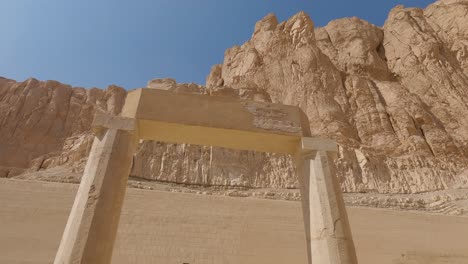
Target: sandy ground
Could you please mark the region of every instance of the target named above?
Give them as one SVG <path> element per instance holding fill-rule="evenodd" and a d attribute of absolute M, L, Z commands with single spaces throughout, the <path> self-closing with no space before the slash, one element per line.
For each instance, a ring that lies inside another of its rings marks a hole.
<path fill-rule="evenodd" d="M 128 189 L 113 259 L 113 263 L 161 263 L 165 264 L 232 263 L 306 263 L 304 236 L 299 202 L 226 197 Z M 429 264 L 468 263 L 468 217 L 462 217 L 350 207 L 348 210 L 360 264 Z M 54 256 L 78 185 L 0 179 L 0 263 L 12 264 L 19 263 L 52 263 Z"/>

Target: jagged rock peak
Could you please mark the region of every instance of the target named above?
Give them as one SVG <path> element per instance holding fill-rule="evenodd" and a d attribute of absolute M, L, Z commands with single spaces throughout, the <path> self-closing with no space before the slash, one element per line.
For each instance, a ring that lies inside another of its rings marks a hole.
<path fill-rule="evenodd" d="M 314 24 L 311 18 L 305 12 L 301 11 L 286 21 L 284 26 L 284 30 L 288 32 L 293 38 L 293 44 L 297 45 L 300 44 L 307 44 L 315 41 L 314 28 Z"/>
<path fill-rule="evenodd" d="M 262 19 L 256 23 L 254 31 L 254 35 L 257 34 L 262 31 L 268 31 L 275 30 L 277 25 L 278 25 L 278 21 L 276 17 L 273 13 L 271 13 L 267 15 Z"/>

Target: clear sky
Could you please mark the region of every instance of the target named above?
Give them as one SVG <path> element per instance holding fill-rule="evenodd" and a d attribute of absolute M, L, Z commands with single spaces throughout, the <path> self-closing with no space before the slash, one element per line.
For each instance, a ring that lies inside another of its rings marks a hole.
<path fill-rule="evenodd" d="M 222 62 L 225 49 L 237 44 L 241 44 L 250 38 L 256 21 L 273 11 L 281 22 L 301 10 L 307 12 L 318 26 L 326 25 L 330 20 L 344 17 L 357 16 L 379 26 L 383 25 L 389 10 L 397 4 L 414 7 L 424 7 L 434 1 L 424 0 L 132 0 L 0 0 L 0 76 L 20 80 L 32 77 L 42 80 L 54 79 L 74 86 L 103 88 L 110 84 L 116 84 L 128 88 L 144 87 L 147 81 L 154 78 L 173 77 L 179 82 L 192 82 L 203 84 L 212 65 Z"/>

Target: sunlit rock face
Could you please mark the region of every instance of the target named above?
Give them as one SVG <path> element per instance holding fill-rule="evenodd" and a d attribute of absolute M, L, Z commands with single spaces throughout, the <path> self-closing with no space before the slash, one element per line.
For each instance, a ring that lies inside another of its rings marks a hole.
<path fill-rule="evenodd" d="M 48 81 L 42 82 L 32 78 L 22 82 L 18 82 L 0 77 L 0 161 L 1 171 L 0 176 L 13 176 L 30 167 L 36 169 L 54 166 L 68 162 L 68 158 L 80 159 L 86 156 L 92 142 L 90 135 L 90 127 L 95 112 L 102 112 L 114 115 L 120 113 L 125 100 L 126 92 L 122 87 L 110 86 L 105 90 L 95 88 L 91 89 L 76 88 L 54 81 Z"/>
<path fill-rule="evenodd" d="M 281 23 L 274 15 L 269 15 L 256 23 L 251 40 L 227 50 L 222 64 L 213 66 L 204 86 L 193 84 L 178 84 L 174 79 L 155 79 L 148 82 L 147 88 L 220 96 L 228 96 L 257 101 L 282 103 L 299 106 L 308 115 L 313 136 L 336 139 L 340 146 L 335 166 L 345 192 L 411 193 L 468 186 L 468 0 L 449 0 L 436 2 L 425 9 L 394 7 L 382 29 L 358 18 L 345 18 L 332 21 L 324 27 L 316 28 L 311 18 L 302 12 Z M 90 124 L 95 112 L 120 113 L 125 96 L 125 90 L 111 85 L 107 90 L 74 88 L 54 81 L 41 82 L 31 79 L 22 83 L 0 78 L 0 177 L 12 177 L 24 171 L 42 170 L 57 166 L 64 166 L 78 172 L 82 171 L 92 142 Z M 149 180 L 202 185 L 220 185 L 254 187 L 297 188 L 298 184 L 291 158 L 286 156 L 201 146 L 168 144 L 150 141 L 142 141 L 134 159 L 131 175 Z"/>
<path fill-rule="evenodd" d="M 243 86 L 247 83 L 268 93 L 273 101 L 300 106 L 308 115 L 313 135 L 337 139 L 341 146 L 336 164 L 344 191 L 352 192 L 374 191 L 383 193 L 392 192 L 410 193 L 464 186 L 468 184 L 465 172 L 468 166 L 468 77 L 467 73 L 468 53 L 468 1 L 439 1 L 423 10 L 398 6 L 391 11 L 384 27 L 380 28 L 358 18 L 338 19 L 321 28 L 314 28 L 312 20 L 303 12 L 280 24 L 272 14 L 257 22 L 252 39 L 242 45 L 227 50 L 223 64 L 215 66 L 207 80 L 207 89 L 222 85 L 234 88 Z"/>

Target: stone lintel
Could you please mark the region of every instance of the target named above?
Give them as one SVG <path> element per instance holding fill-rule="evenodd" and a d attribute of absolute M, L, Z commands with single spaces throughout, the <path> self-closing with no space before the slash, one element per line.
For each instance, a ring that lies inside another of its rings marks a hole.
<path fill-rule="evenodd" d="M 300 143 L 300 151 L 303 152 L 316 151 L 337 152 L 337 145 L 335 141 L 330 139 L 317 138 L 307 137 L 302 137 Z"/>
<path fill-rule="evenodd" d="M 218 129 L 236 130 L 255 133 L 270 134 L 275 134 L 293 137 L 304 137 L 310 136 L 310 130 L 308 120 L 306 116 L 299 107 L 272 103 L 242 100 L 235 98 L 183 93 L 178 93 L 154 89 L 137 89 L 128 93 L 123 111 L 122 116 L 150 122 L 167 123 L 173 123 L 188 126 L 204 127 Z"/>
<path fill-rule="evenodd" d="M 137 128 L 137 124 L 136 119 L 132 118 L 118 116 L 114 116 L 106 114 L 100 113 L 96 113 L 92 124 L 92 128 L 93 132 L 97 135 L 101 133 L 105 129 L 115 129 L 122 130 L 130 132 L 134 132 Z"/>
<path fill-rule="evenodd" d="M 177 93 L 155 89 L 136 89 L 128 93 L 122 113 L 123 117 L 133 118 L 137 120 L 139 138 L 147 140 L 154 140 L 172 143 L 183 143 L 199 145 L 223 147 L 236 149 L 289 154 L 295 154 L 301 138 L 310 136 L 310 129 L 307 117 L 299 107 L 271 103 L 243 100 L 234 98 L 182 93 Z"/>

